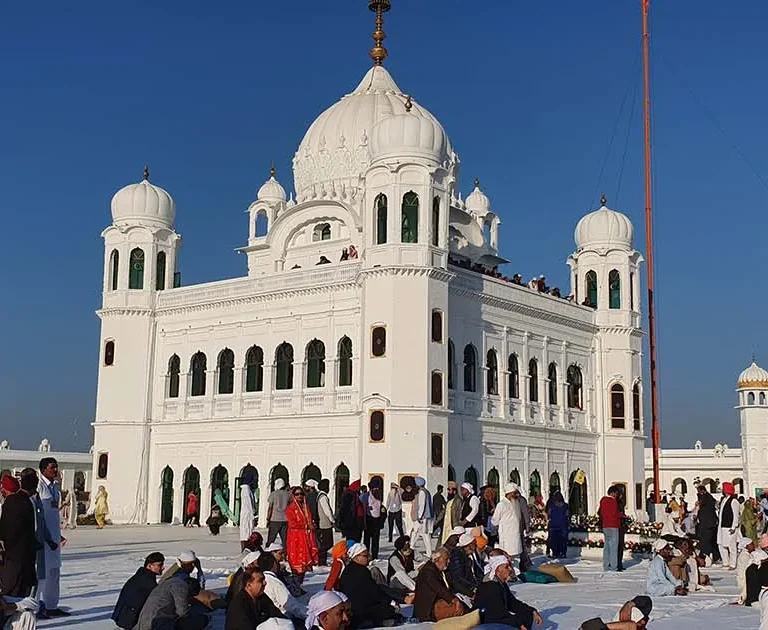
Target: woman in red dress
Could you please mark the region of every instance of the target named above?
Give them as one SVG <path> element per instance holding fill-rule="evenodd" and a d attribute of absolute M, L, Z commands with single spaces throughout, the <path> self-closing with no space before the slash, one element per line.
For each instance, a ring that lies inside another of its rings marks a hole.
<path fill-rule="evenodd" d="M 293 500 L 286 508 L 286 517 L 288 526 L 287 539 L 287 559 L 293 573 L 302 581 L 307 571 L 312 571 L 312 567 L 318 564 L 318 551 L 314 528 L 314 522 L 305 499 L 304 491 L 300 487 L 296 487 L 292 490 Z"/>

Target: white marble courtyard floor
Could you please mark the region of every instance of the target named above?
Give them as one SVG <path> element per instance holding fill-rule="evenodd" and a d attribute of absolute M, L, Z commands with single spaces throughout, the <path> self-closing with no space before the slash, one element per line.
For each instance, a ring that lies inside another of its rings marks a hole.
<path fill-rule="evenodd" d="M 67 532 L 68 543 L 64 551 L 62 574 L 62 607 L 73 612 L 71 617 L 40 622 L 41 629 L 68 628 L 86 630 L 114 628 L 110 616 L 121 586 L 140 564 L 143 557 L 153 551 L 160 551 L 170 558 L 187 549 L 194 549 L 200 557 L 207 576 L 208 588 L 225 588 L 227 574 L 235 568 L 239 551 L 236 528 L 224 528 L 220 537 L 211 537 L 205 528 L 187 529 L 177 526 L 113 527 L 100 531 L 87 527 Z M 543 630 L 576 630 L 583 620 L 597 616 L 612 621 L 621 603 L 643 592 L 647 561 L 629 563 L 624 573 L 603 575 L 600 563 L 596 560 L 574 559 L 568 565 L 579 583 L 544 585 L 522 584 L 514 588 L 519 598 L 537 607 L 544 618 Z M 735 574 L 717 568 L 709 570 L 718 593 L 695 594 L 685 598 L 656 599 L 650 627 L 654 630 L 702 630 L 728 628 L 747 630 L 759 628 L 759 611 L 727 604 L 736 598 Z M 307 587 L 313 593 L 326 578 L 324 573 L 308 578 Z M 214 630 L 223 630 L 223 616 L 216 616 L 210 627 Z M 384 544 L 382 556 L 388 557 L 391 546 Z"/>

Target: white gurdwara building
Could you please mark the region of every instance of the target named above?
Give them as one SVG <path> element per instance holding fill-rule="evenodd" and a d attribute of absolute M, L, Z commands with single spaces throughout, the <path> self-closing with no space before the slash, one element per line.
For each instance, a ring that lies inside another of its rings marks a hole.
<path fill-rule="evenodd" d="M 458 156 L 437 117 L 400 89 L 382 63 L 385 53 L 378 39 L 373 64 L 356 87 L 312 122 L 293 158 L 295 202 L 272 173 L 248 208 L 247 276 L 180 288 L 175 271 L 181 238 L 175 229 L 176 208 L 170 194 L 145 178 L 118 191 L 111 202 L 112 223 L 103 233 L 105 246 L 101 344 L 94 454 L 94 484 L 107 486 L 114 522 L 169 522 L 182 517 L 188 492 L 199 493 L 204 518 L 217 489 L 238 511 L 239 481 L 245 466 L 256 470 L 262 500 L 278 476 L 293 482 L 326 476 L 337 494 L 350 479 L 388 483 L 420 474 L 432 489 L 452 478 L 482 485 L 521 479 L 525 491 L 545 496 L 560 487 L 576 512 L 592 512 L 609 483 L 623 484 L 631 512 L 644 504 L 644 453 L 639 252 L 633 248 L 633 228 L 627 216 L 603 206 L 577 221 L 574 252 L 568 258 L 572 292 L 568 299 L 502 276 L 495 268 L 506 261 L 498 254 L 500 215 L 478 185 L 461 200 Z M 267 501 L 259 502 L 263 523 Z"/>

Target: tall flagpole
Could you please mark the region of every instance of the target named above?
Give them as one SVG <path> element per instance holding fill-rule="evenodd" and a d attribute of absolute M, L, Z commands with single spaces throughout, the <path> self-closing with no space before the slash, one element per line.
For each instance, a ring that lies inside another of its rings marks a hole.
<path fill-rule="evenodd" d="M 641 0 L 643 34 L 642 39 L 643 61 L 644 103 L 644 151 L 645 173 L 645 210 L 647 266 L 648 306 L 649 330 L 651 402 L 654 501 L 656 505 L 660 504 L 659 444 L 660 440 L 659 429 L 656 356 L 656 331 L 654 293 L 654 278 L 652 220 L 651 120 L 650 105 L 649 35 L 648 17 L 650 0 Z"/>

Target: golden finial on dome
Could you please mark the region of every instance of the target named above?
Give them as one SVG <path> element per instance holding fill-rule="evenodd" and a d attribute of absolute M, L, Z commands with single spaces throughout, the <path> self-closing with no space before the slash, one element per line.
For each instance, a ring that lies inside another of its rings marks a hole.
<path fill-rule="evenodd" d="M 411 96 L 407 94 L 405 104 L 405 108 L 406 112 L 410 112 L 412 108 L 412 103 Z"/>
<path fill-rule="evenodd" d="M 369 9 L 376 13 L 376 30 L 372 36 L 376 45 L 370 51 L 370 55 L 376 66 L 381 66 L 388 53 L 382 44 L 386 36 L 383 30 L 383 13 L 388 12 L 391 8 L 391 0 L 369 0 Z"/>
<path fill-rule="evenodd" d="M 276 173 L 276 169 L 274 163 L 274 161 L 271 165 L 270 172 L 270 177 L 273 178 L 275 177 Z"/>
<path fill-rule="evenodd" d="M 145 181 L 149 181 L 150 173 L 149 169 L 148 164 L 145 164 L 143 171 L 143 180 Z"/>
<path fill-rule="evenodd" d="M 607 201 L 606 194 L 603 192 L 601 195 L 601 201 L 600 199 L 601 206 L 606 206 Z"/>

